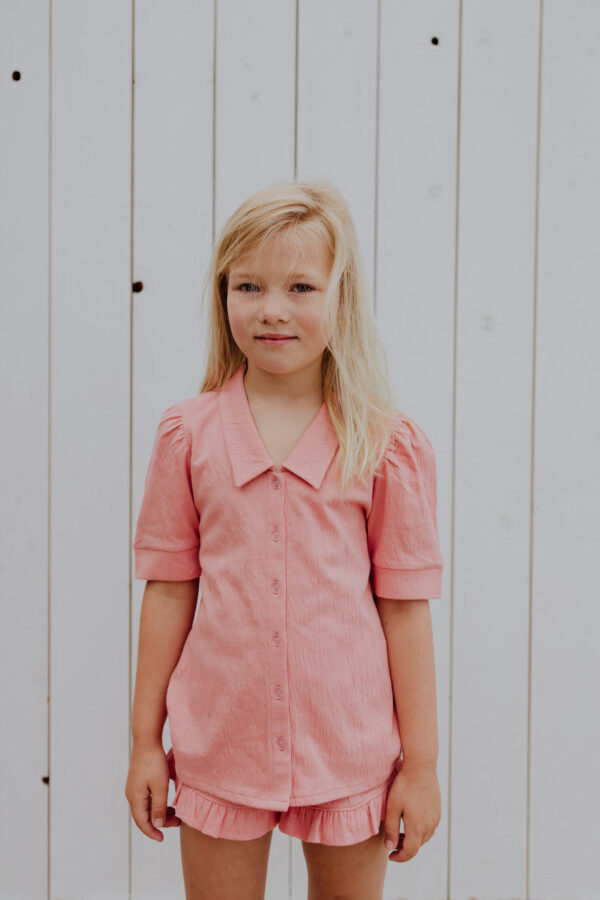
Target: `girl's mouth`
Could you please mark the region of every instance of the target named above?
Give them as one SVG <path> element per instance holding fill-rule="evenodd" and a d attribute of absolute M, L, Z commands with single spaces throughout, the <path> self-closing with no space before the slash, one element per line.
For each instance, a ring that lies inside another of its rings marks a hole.
<path fill-rule="evenodd" d="M 279 347 L 287 344 L 296 339 L 295 337 L 285 337 L 284 336 L 275 338 L 259 337 L 257 339 L 267 346 L 272 347 Z"/>

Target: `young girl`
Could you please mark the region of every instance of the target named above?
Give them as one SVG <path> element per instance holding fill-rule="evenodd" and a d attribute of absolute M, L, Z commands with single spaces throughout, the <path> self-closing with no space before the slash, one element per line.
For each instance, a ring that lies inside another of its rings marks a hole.
<path fill-rule="evenodd" d="M 136 578 L 145 579 L 132 724 L 133 747 L 125 792 L 136 824 L 149 837 L 162 841 L 161 827 L 179 826 L 186 900 L 252 900 L 263 897 L 273 827 L 302 840 L 312 900 L 341 896 L 358 900 L 380 900 L 388 860 L 408 861 L 433 834 L 440 820 L 441 800 L 436 771 L 438 748 L 432 632 L 428 598 L 441 597 L 442 561 L 436 519 L 436 465 L 430 440 L 416 423 L 395 409 L 351 214 L 340 192 L 327 181 L 291 182 L 272 185 L 246 200 L 228 220 L 216 242 L 208 274 L 211 303 L 206 375 L 200 394 L 168 407 L 160 419 L 148 468 L 134 542 Z M 172 746 L 165 756 L 161 734 L 168 713 Z M 175 782 L 174 806 L 166 805 L 170 778 Z"/>

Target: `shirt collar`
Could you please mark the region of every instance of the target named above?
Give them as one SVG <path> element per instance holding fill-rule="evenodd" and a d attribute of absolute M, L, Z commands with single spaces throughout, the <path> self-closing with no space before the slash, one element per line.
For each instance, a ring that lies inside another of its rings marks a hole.
<path fill-rule="evenodd" d="M 220 409 L 226 444 L 233 471 L 235 485 L 239 487 L 275 465 L 268 454 L 256 427 L 249 405 L 244 385 L 245 363 L 241 363 L 235 373 L 220 387 Z M 282 465 L 282 469 L 292 472 L 318 489 L 338 447 L 338 440 L 325 401 L 319 411 L 310 423 L 298 442 Z"/>

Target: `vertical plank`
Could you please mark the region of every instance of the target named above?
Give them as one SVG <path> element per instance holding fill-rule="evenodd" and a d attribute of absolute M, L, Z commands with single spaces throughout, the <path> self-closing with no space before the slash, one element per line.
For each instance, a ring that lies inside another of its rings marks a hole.
<path fill-rule="evenodd" d="M 272 182 L 294 177 L 295 75 L 295 31 L 296 13 L 294 0 L 259 0 L 251 4 L 242 4 L 233 0 L 220 0 L 218 8 L 216 56 L 215 227 L 217 232 L 235 208 L 252 192 Z M 290 843 L 293 839 L 276 828 L 272 838 L 266 892 L 266 900 L 280 900 L 291 895 L 290 874 Z"/>
<path fill-rule="evenodd" d="M 48 787 L 41 779 L 48 776 L 48 401 L 48 152 L 48 123 L 49 25 L 47 4 L 38 1 L 27 5 L 8 0 L 0 5 L 0 57 L 3 61 L 0 83 L 0 118 L 3 128 L 0 192 L 2 199 L 2 237 L 0 241 L 0 362 L 3 411 L 0 446 L 0 506 L 2 510 L 2 559 L 0 567 L 0 592 L 2 596 L 2 626 L 0 630 L 0 715 L 3 737 L 0 747 L 3 813 L 0 834 L 0 897 L 29 898 L 46 896 L 48 837 L 47 831 Z"/>
<path fill-rule="evenodd" d="M 600 481 L 600 400 L 598 270 L 600 183 L 600 123 L 596 112 L 600 95 L 600 6 L 587 0 L 575 4 L 553 0 L 543 3 L 537 326 L 536 335 L 532 611 L 530 843 L 529 896 L 546 900 L 565 896 L 591 900 L 599 895 L 597 856 L 600 798 L 597 753 L 600 737 L 597 694 L 600 681 L 600 657 L 597 638 Z"/>
<path fill-rule="evenodd" d="M 376 115 L 377 111 L 377 3 L 366 4 L 358 0 L 334 0 L 325 4 L 316 0 L 303 0 L 299 7 L 298 62 L 298 110 L 297 153 L 299 178 L 322 177 L 332 180 L 348 200 L 356 225 L 368 280 L 372 284 L 374 264 Z"/>
<path fill-rule="evenodd" d="M 249 5 L 232 0 L 219 0 L 217 21 L 216 72 L 215 232 L 219 230 L 231 213 L 249 194 L 272 182 L 293 177 L 294 163 L 295 83 L 295 0 L 257 0 Z"/>
<path fill-rule="evenodd" d="M 451 814 L 448 781 L 449 682 L 452 594 L 452 481 L 453 351 L 455 251 L 458 52 L 459 2 L 401 3 L 382 0 L 380 31 L 380 85 L 378 139 L 377 293 L 376 298 L 378 325 L 384 344 L 399 407 L 423 426 L 435 449 L 438 478 L 438 524 L 445 566 L 442 598 L 430 601 L 435 648 L 439 745 L 438 774 L 442 796 L 442 820 L 430 842 L 423 846 L 410 865 L 388 862 L 385 887 L 386 898 L 411 897 L 415 900 L 446 897 L 449 818 Z"/>
<path fill-rule="evenodd" d="M 532 382 L 539 6 L 538 1 L 497 3 L 463 2 L 461 78 L 455 453 L 455 534 L 451 776 L 451 854 L 450 895 L 458 900 L 474 896 L 481 900 L 526 896 L 527 760 Z"/>
<path fill-rule="evenodd" d="M 302 179 L 321 177 L 331 180 L 347 199 L 355 222 L 369 284 L 373 283 L 374 259 L 376 120 L 377 102 L 377 4 L 340 0 L 324 4 L 316 0 L 304 0 L 299 4 L 298 37 L 298 67 L 297 178 Z M 292 897 L 301 900 L 307 896 L 308 876 L 301 841 L 294 840 L 292 846 Z"/>
<path fill-rule="evenodd" d="M 212 231 L 213 63 L 213 3 L 174 2 L 167 4 L 136 4 L 135 27 L 134 156 L 134 190 L 133 281 L 142 281 L 144 290 L 133 294 L 133 336 L 132 529 L 137 521 L 150 453 L 161 412 L 169 406 L 199 392 L 204 366 L 204 337 L 200 309 L 201 282 L 209 258 Z M 180 853 L 179 828 L 165 828 L 162 843 L 146 837 L 132 820 L 132 899 L 184 898 Z M 145 581 L 133 579 L 131 686 L 133 692 L 138 649 L 139 621 Z M 162 739 L 165 750 L 171 745 L 168 719 Z M 170 782 L 168 800 L 172 800 L 175 786 Z"/>
<path fill-rule="evenodd" d="M 95 896 L 128 897 L 128 807 L 123 794 L 128 761 L 129 587 L 130 317 L 131 67 L 131 4 L 110 0 L 102 4 L 57 0 L 52 5 L 51 259 L 50 428 L 50 694 L 51 789 L 50 896 L 56 898 Z"/>

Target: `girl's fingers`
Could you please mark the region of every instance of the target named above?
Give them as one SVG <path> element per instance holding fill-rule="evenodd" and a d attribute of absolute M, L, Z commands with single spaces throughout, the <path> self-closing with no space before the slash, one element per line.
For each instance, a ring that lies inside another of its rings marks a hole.
<path fill-rule="evenodd" d="M 155 840 L 163 840 L 162 832 L 153 826 L 150 820 L 151 800 L 151 795 L 148 787 L 145 792 L 135 796 L 130 801 L 130 805 L 132 817 L 140 830 L 149 837 Z"/>
<path fill-rule="evenodd" d="M 165 826 L 165 820 L 167 816 L 168 778 L 165 785 L 164 781 L 150 785 L 151 797 L 150 820 L 155 829 L 159 829 Z M 160 832 L 162 839 L 162 832 Z"/>

